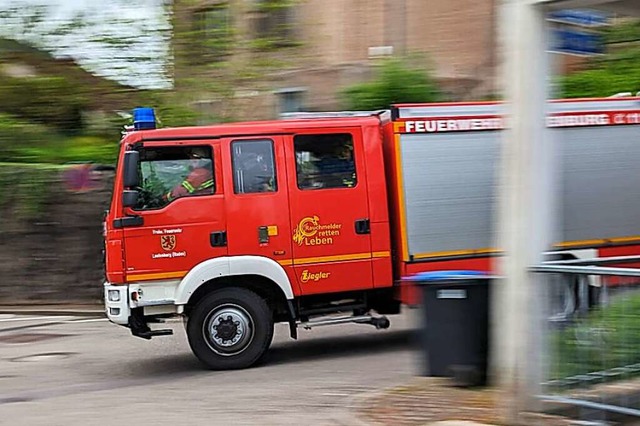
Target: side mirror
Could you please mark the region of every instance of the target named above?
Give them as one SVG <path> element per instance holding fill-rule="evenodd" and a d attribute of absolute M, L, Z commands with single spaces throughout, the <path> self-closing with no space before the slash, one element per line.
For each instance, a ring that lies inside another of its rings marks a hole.
<path fill-rule="evenodd" d="M 123 184 L 125 188 L 130 188 L 139 186 L 139 176 L 138 172 L 139 158 L 139 151 L 126 151 L 124 157 Z"/>
<path fill-rule="evenodd" d="M 134 190 L 124 190 L 122 196 L 122 203 L 124 207 L 134 207 L 138 203 L 139 193 L 138 191 Z"/>

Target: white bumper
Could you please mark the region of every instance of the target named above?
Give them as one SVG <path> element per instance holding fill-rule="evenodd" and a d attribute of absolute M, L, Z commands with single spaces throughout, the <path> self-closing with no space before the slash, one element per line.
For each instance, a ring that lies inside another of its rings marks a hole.
<path fill-rule="evenodd" d="M 122 325 L 128 325 L 132 308 L 142 308 L 145 316 L 178 314 L 182 312 L 182 306 L 175 305 L 175 299 L 174 295 L 179 282 L 176 280 L 173 281 L 159 281 L 144 284 L 136 283 L 125 285 L 112 285 L 108 283 L 104 283 L 104 297 L 107 317 L 111 322 Z"/>
<path fill-rule="evenodd" d="M 105 282 L 104 287 L 104 298 L 107 317 L 112 322 L 121 325 L 127 325 L 130 314 L 129 298 L 127 285 L 121 285 L 115 286 Z"/>

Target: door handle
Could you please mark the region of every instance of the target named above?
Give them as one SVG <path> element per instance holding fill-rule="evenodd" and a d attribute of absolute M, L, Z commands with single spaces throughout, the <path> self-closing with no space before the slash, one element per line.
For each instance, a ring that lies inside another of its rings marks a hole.
<path fill-rule="evenodd" d="M 356 234 L 370 234 L 370 223 L 369 219 L 360 219 L 355 221 L 355 230 Z"/>
<path fill-rule="evenodd" d="M 227 238 L 226 231 L 215 231 L 210 234 L 210 243 L 212 247 L 222 247 L 227 245 Z"/>
<path fill-rule="evenodd" d="M 125 216 L 125 217 L 114 219 L 113 223 L 113 227 L 118 229 L 128 227 L 135 227 L 144 225 L 144 220 L 142 216 Z"/>
<path fill-rule="evenodd" d="M 258 240 L 260 244 L 265 244 L 269 242 L 269 236 L 268 227 L 266 226 L 261 226 L 259 227 L 258 228 Z"/>

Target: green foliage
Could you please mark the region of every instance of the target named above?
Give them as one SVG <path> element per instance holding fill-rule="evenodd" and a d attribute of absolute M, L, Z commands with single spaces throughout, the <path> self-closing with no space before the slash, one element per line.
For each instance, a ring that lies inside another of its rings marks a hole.
<path fill-rule="evenodd" d="M 66 139 L 57 155 L 49 155 L 50 161 L 58 163 L 79 162 L 90 162 L 108 164 L 115 164 L 119 147 L 119 139 L 108 140 L 99 137 L 91 136 L 77 136 L 75 137 Z"/>
<path fill-rule="evenodd" d="M 342 94 L 346 108 L 352 110 L 368 110 L 385 109 L 394 103 L 427 102 L 432 102 L 440 100 L 441 96 L 436 84 L 427 71 L 411 65 L 400 59 L 393 58 L 383 61 L 374 80 L 369 82 L 354 85 L 344 90 Z"/>
<path fill-rule="evenodd" d="M 171 190 L 172 186 L 167 185 L 165 181 L 159 176 L 152 162 L 147 162 L 142 164 L 142 176 L 143 174 L 142 184 L 139 190 L 138 206 L 141 206 L 145 209 L 159 208 L 168 203 L 163 200 L 163 196 Z"/>
<path fill-rule="evenodd" d="M 62 164 L 68 162 L 91 162 L 111 164 L 115 163 L 118 147 L 118 139 L 109 139 L 93 136 L 65 136 L 52 131 L 45 126 L 21 121 L 5 114 L 0 114 L 0 161 L 5 161 L 17 163 L 43 163 Z"/>
<path fill-rule="evenodd" d="M 640 20 L 631 20 L 633 21 L 626 22 L 622 24 L 616 25 L 607 28 L 602 32 L 606 43 L 620 43 L 636 41 L 640 41 Z"/>
<path fill-rule="evenodd" d="M 593 60 L 589 69 L 560 78 L 561 96 L 565 98 L 588 97 L 605 97 L 622 92 L 630 92 L 635 93 L 640 90 L 640 49 L 615 53 L 606 57 Z"/>
<path fill-rule="evenodd" d="M 179 53 L 174 60 L 178 61 L 177 66 L 200 66 L 225 61 L 230 53 L 232 48 L 236 30 L 232 24 L 229 7 L 225 3 L 193 12 L 189 22 L 175 22 L 174 35 L 173 40 L 174 48 Z"/>
<path fill-rule="evenodd" d="M 295 5 L 298 0 L 263 0 L 258 2 L 256 6 L 258 11 L 265 12 L 270 12 L 276 10 L 286 9 L 291 7 Z"/>
<path fill-rule="evenodd" d="M 303 46 L 303 42 L 289 38 L 282 34 L 286 34 L 287 29 L 283 27 L 274 31 L 274 34 L 268 37 L 261 37 L 253 39 L 250 44 L 251 48 L 257 51 L 266 52 L 278 50 L 284 48 L 291 48 Z"/>
<path fill-rule="evenodd" d="M 0 12 L 0 37 L 38 47 L 42 51 L 67 55 L 70 50 L 76 51 L 79 38 L 89 51 L 87 65 L 91 72 L 98 72 L 103 75 L 107 74 L 122 82 L 148 87 L 169 87 L 168 69 L 170 60 L 169 50 L 167 46 L 171 36 L 169 21 L 171 2 L 156 2 L 156 7 L 145 9 L 146 14 L 145 19 L 134 19 L 119 11 L 124 7 L 130 6 L 130 0 L 111 0 L 114 7 L 71 11 L 60 14 L 57 6 L 46 0 L 37 0 L 26 2 L 19 0 L 5 0 Z M 95 51 L 102 52 L 99 56 L 90 53 Z"/>
<path fill-rule="evenodd" d="M 87 112 L 84 116 L 84 128 L 83 135 L 97 137 L 106 140 L 116 141 L 120 139 L 122 130 L 126 124 L 128 126 L 130 120 L 113 112 L 96 111 L 94 112 Z"/>
<path fill-rule="evenodd" d="M 189 126 L 196 125 L 198 116 L 193 110 L 181 104 L 160 104 L 156 110 L 159 124 L 162 127 L 170 127 Z"/>
<path fill-rule="evenodd" d="M 0 111 L 9 114 L 37 123 L 49 125 L 65 134 L 77 134 L 82 128 L 82 112 L 86 103 L 86 99 L 76 86 L 63 77 L 36 77 L 22 78 L 0 77 Z"/>
<path fill-rule="evenodd" d="M 632 295 L 627 294 L 614 301 L 608 306 L 599 308 L 589 313 L 587 317 L 564 330 L 559 332 L 552 336 L 551 349 L 557 357 L 552 374 L 552 378 L 562 378 L 634 364 L 640 362 L 640 295 L 636 294 Z"/>
<path fill-rule="evenodd" d="M 140 95 L 145 106 L 150 106 L 154 108 L 159 127 L 173 127 L 190 126 L 198 124 L 198 116 L 197 112 L 188 106 L 186 101 L 176 94 L 172 92 L 152 91 Z"/>
<path fill-rule="evenodd" d="M 640 42 L 640 20 L 638 21 L 631 21 L 604 29 L 603 34 L 609 53 L 603 56 L 592 58 L 587 69 L 559 78 L 559 89 L 561 97 L 568 98 L 591 97 L 605 97 L 624 92 L 637 93 L 640 89 L 640 50 L 637 46 L 637 42 Z M 636 47 L 624 45 L 628 42 L 636 42 Z"/>
<path fill-rule="evenodd" d="M 34 156 L 33 151 L 42 146 L 54 146 L 62 142 L 63 138 L 48 129 L 44 126 L 30 123 L 19 120 L 5 114 L 0 114 L 0 161 L 25 162 L 33 162 L 37 161 L 37 156 Z"/>

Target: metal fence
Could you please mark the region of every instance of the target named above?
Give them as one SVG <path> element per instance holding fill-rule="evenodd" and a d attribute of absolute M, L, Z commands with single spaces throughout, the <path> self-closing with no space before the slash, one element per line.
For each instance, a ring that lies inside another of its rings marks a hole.
<path fill-rule="evenodd" d="M 640 425 L 640 267 L 640 256 L 555 261 L 533 268 L 534 272 L 545 274 L 548 294 L 548 321 L 546 357 L 546 379 L 542 385 L 543 391 L 542 399 L 547 409 L 591 424 L 614 424 L 627 423 L 632 419 Z"/>

